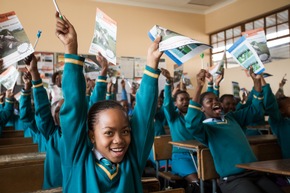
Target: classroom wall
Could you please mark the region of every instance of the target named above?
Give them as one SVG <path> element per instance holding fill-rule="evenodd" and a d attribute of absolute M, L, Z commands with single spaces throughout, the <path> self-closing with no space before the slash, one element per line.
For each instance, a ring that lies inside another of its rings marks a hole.
<path fill-rule="evenodd" d="M 209 34 L 210 33 L 220 30 L 227 27 L 249 19 L 263 14 L 282 7 L 286 6 L 290 4 L 290 0 L 235 0 L 234 3 L 228 5 L 205 15 L 205 33 Z"/>
<path fill-rule="evenodd" d="M 147 49 L 151 42 L 147 34 L 150 29 L 156 24 L 193 38 L 205 43 L 209 43 L 208 35 L 205 34 L 205 16 L 197 14 L 183 13 L 161 10 L 112 4 L 95 2 L 92 0 L 58 0 L 58 4 L 61 11 L 73 24 L 78 34 L 79 46 L 79 52 L 83 54 L 88 54 L 90 43 L 92 39 L 95 22 L 96 8 L 99 8 L 112 18 L 116 20 L 118 25 L 117 40 L 117 56 L 130 56 L 146 58 L 147 53 Z M 0 13 L 2 13 L 14 10 L 18 16 L 28 35 L 30 41 L 34 42 L 36 38 L 36 34 L 39 29 L 43 31 L 41 39 L 40 39 L 36 50 L 43 51 L 63 52 L 63 46 L 58 40 L 54 33 L 55 27 L 55 18 L 54 20 L 55 9 L 52 0 L 45 1 L 33 0 L 0 0 Z M 184 64 L 184 68 L 191 73 L 196 73 L 200 67 L 200 59 L 197 57 Z M 173 73 L 173 62 L 164 55 L 169 70 Z M 207 52 L 204 60 L 209 61 Z M 188 68 L 193 65 L 197 65 L 194 67 Z"/>
<path fill-rule="evenodd" d="M 205 43 L 209 43 L 209 39 L 207 33 L 219 30 L 231 25 L 284 6 L 289 4 L 289 0 L 237 0 L 232 4 L 218 10 L 205 15 L 184 13 L 146 8 L 96 2 L 92 0 L 58 0 L 59 7 L 62 13 L 73 23 L 78 34 L 79 46 L 79 53 L 84 54 L 88 54 L 88 52 L 94 29 L 96 9 L 97 7 L 116 20 L 118 24 L 117 45 L 117 56 L 123 56 L 146 57 L 147 49 L 151 42 L 147 34 L 153 25 L 158 24 L 162 26 Z M 19 18 L 31 42 L 35 42 L 36 34 L 39 29 L 43 31 L 36 50 L 40 51 L 63 52 L 63 46 L 58 40 L 54 33 L 55 27 L 55 21 L 54 17 L 55 9 L 52 0 L 47 1 L 31 0 L 0 0 L 0 13 L 4 13 L 10 11 L 15 11 Z M 240 68 L 226 70 L 226 77 L 221 86 L 221 93 L 232 93 L 231 81 L 234 80 L 240 82 L 241 87 L 251 88 L 251 83 L 244 79 L 244 75 Z M 289 72 L 289 68 L 290 59 L 279 61 L 266 65 L 267 72 L 275 75 L 269 80 L 275 91 L 278 87 L 278 83 L 282 77 L 284 72 Z M 184 70 L 192 79 L 193 85 L 196 85 L 195 76 L 201 67 L 201 60 L 198 55 L 183 65 Z M 169 71 L 173 74 L 173 63 L 169 58 L 164 55 Z M 205 51 L 204 64 L 209 64 L 209 51 Z M 290 95 L 290 90 L 286 88 L 286 94 Z M 193 90 L 188 90 L 191 95 Z"/>
<path fill-rule="evenodd" d="M 206 14 L 205 19 L 205 31 L 207 34 L 218 31 L 235 24 L 239 23 L 257 16 L 262 15 L 273 10 L 290 5 L 290 0 L 236 0 L 235 2 L 216 11 Z M 221 85 L 220 90 L 221 94 L 232 93 L 232 81 L 239 82 L 240 86 L 249 89 L 252 87 L 252 82 L 250 78 L 246 78 L 245 74 L 239 66 L 238 68 L 228 69 L 225 72 L 225 78 Z M 273 91 L 277 92 L 279 83 L 286 72 L 290 72 L 290 59 L 286 59 L 273 62 L 265 65 L 266 71 L 268 73 L 273 74 L 273 76 L 266 79 L 266 80 L 271 86 Z M 285 94 L 289 96 L 290 94 L 290 87 L 288 81 L 285 86 Z M 290 79 L 290 74 L 288 73 L 288 76 L 286 78 Z"/>

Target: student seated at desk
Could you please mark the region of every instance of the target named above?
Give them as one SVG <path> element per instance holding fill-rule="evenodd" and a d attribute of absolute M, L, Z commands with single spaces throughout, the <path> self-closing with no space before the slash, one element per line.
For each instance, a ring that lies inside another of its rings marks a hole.
<path fill-rule="evenodd" d="M 138 193 L 142 192 L 142 186 L 141 177 L 154 140 L 153 122 L 153 118 L 155 114 L 158 92 L 158 77 L 160 72 L 158 69 L 159 60 L 163 53 L 158 50 L 159 43 L 161 38 L 158 36 L 148 49 L 147 56 L 147 64 L 139 90 L 136 96 L 136 105 L 132 117 L 129 122 L 128 114 L 118 102 L 110 100 L 97 102 L 92 106 L 87 115 L 87 107 L 84 103 L 86 97 L 85 90 L 85 81 L 83 73 L 83 66 L 84 58 L 78 56 L 78 45 L 76 32 L 73 26 L 65 17 L 59 19 L 59 14 L 56 12 L 56 35 L 63 44 L 65 49 L 65 64 L 63 76 L 63 89 L 64 103 L 60 112 L 60 122 L 62 130 L 62 135 L 60 153 L 63 175 L 63 193 L 119 192 Z M 89 144 L 88 137 L 91 143 Z M 94 148 L 91 148 L 92 143 Z"/>
<path fill-rule="evenodd" d="M 201 70 L 197 75 L 197 87 L 193 99 L 190 103 L 188 111 L 185 117 L 187 128 L 193 130 L 193 135 L 197 140 L 206 145 L 210 149 L 216 170 L 220 177 L 219 184 L 220 189 L 224 193 L 278 193 L 282 192 L 278 186 L 264 175 L 258 173 L 237 168 L 235 164 L 253 162 L 257 160 L 245 135 L 243 128 L 257 117 L 263 116 L 263 97 L 262 93 L 260 75 L 255 75 L 251 68 L 251 76 L 254 82 L 253 100 L 250 106 L 235 112 L 230 112 L 223 116 L 221 105 L 217 97 L 214 93 L 210 92 L 201 93 L 203 86 L 205 83 L 205 71 Z M 204 121 L 204 115 L 206 118 Z"/>
<path fill-rule="evenodd" d="M 168 125 L 170 129 L 170 133 L 173 141 L 183 141 L 190 140 L 194 139 L 192 129 L 187 129 L 185 126 L 185 122 L 184 115 L 187 113 L 190 96 L 185 90 L 177 90 L 174 95 L 174 97 L 172 97 L 171 87 L 171 83 L 172 79 L 168 70 L 162 68 L 162 73 L 166 78 L 166 82 L 164 92 L 164 100 L 163 104 L 164 112 Z M 195 166 L 191 156 L 188 150 L 180 149 L 176 147 L 172 147 L 172 172 L 184 178 L 193 189 L 198 189 L 198 184 L 197 169 Z"/>

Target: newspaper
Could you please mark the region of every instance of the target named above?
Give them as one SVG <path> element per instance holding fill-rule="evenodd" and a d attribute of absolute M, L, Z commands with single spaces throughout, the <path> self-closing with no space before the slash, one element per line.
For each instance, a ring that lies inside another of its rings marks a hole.
<path fill-rule="evenodd" d="M 15 13 L 16 12 L 11 11 L 13 12 L 3 13 L 5 14 L 0 14 L 0 56 L 3 60 L 3 67 L 4 69 L 9 67 L 10 65 L 14 64 L 23 59 L 29 55 L 34 52 L 34 51 L 33 47 L 28 38 L 18 18 Z"/>
<path fill-rule="evenodd" d="M 95 27 L 94 34 L 90 47 L 89 52 L 91 54 L 97 55 L 98 51 L 99 52 L 110 62 L 116 65 L 116 45 L 117 27 L 117 23 L 107 15 L 99 9 L 97 7 L 96 16 L 96 23 Z"/>
<path fill-rule="evenodd" d="M 18 70 L 12 65 L 10 65 L 5 71 L 0 74 L 0 83 L 8 90 L 13 90 L 13 89 L 18 78 L 19 74 Z"/>
<path fill-rule="evenodd" d="M 269 49 L 267 45 L 267 40 L 263 28 L 259 28 L 259 29 L 250 30 L 245 32 L 242 32 L 242 35 L 245 36 L 248 41 L 252 46 L 256 52 L 260 59 L 263 64 L 271 62 L 271 57 Z"/>
<path fill-rule="evenodd" d="M 236 62 L 246 69 L 249 69 L 251 65 L 255 74 L 260 74 L 265 70 L 264 66 L 259 57 L 254 49 L 244 36 L 243 36 L 235 42 L 228 50 L 228 51 L 233 57 Z"/>
<path fill-rule="evenodd" d="M 201 53 L 202 52 L 207 49 L 212 48 L 211 46 L 204 43 L 199 42 L 195 40 L 172 31 L 165 28 L 158 26 L 160 25 L 154 25 L 150 30 L 148 34 L 151 40 L 154 41 L 157 36 L 158 35 L 162 36 L 162 40 L 159 44 L 159 51 L 164 51 L 165 54 L 169 57 L 178 65 L 180 65 L 187 61 L 196 55 Z"/>

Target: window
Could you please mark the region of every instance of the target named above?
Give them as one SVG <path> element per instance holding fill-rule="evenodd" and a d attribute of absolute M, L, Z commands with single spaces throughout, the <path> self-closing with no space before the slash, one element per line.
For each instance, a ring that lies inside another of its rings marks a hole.
<path fill-rule="evenodd" d="M 290 32 L 289 28 L 290 24 L 290 6 L 287 7 L 256 18 L 251 19 L 246 22 L 244 22 L 218 32 L 210 34 L 210 44 L 214 47 L 211 51 L 212 60 L 211 61 L 211 65 L 216 65 L 222 60 L 225 49 L 226 50 L 233 45 L 233 43 L 241 37 L 241 32 L 255 29 L 260 28 L 264 28 L 268 46 L 270 50 L 272 61 L 282 59 L 290 58 Z M 228 52 L 227 54 L 225 63 L 227 68 L 235 67 L 239 66 L 231 56 Z"/>

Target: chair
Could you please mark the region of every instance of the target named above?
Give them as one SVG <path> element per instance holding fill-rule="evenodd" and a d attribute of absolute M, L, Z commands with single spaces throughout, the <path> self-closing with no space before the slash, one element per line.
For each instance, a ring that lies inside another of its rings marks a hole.
<path fill-rule="evenodd" d="M 155 159 L 156 165 L 156 177 L 158 178 L 160 177 L 164 179 L 164 185 L 165 189 L 167 186 L 168 188 L 169 182 L 174 183 L 176 183 L 176 181 L 180 181 L 184 179 L 183 178 L 170 172 L 169 169 L 169 160 L 171 159 L 172 151 L 172 145 L 168 143 L 168 142 L 172 140 L 170 135 L 164 135 L 160 136 L 156 136 L 154 140 L 153 149 L 154 161 Z M 160 161 L 162 161 L 163 160 L 167 161 L 166 162 L 164 171 L 161 171 L 160 168 Z"/>
<path fill-rule="evenodd" d="M 151 193 L 185 193 L 185 190 L 182 188 L 178 188 L 174 189 L 165 190 L 161 191 L 153 192 Z"/>

